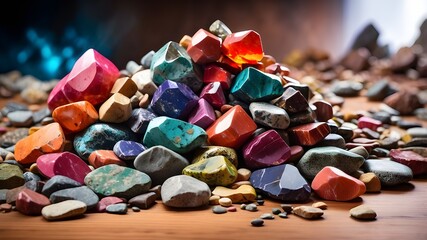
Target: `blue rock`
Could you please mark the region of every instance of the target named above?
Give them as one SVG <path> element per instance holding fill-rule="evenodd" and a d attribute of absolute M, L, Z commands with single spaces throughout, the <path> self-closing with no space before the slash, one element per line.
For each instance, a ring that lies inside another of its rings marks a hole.
<path fill-rule="evenodd" d="M 156 117 L 157 117 L 157 115 L 150 111 L 146 109 L 142 108 L 135 108 L 137 109 L 133 109 L 131 116 L 128 120 L 127 122 L 127 126 L 135 133 L 144 135 L 147 128 L 149 122 Z"/>
<path fill-rule="evenodd" d="M 274 199 L 275 199 L 287 202 L 305 202 L 309 199 L 311 194 L 311 190 L 310 186 L 300 173 L 296 167 L 292 165 L 288 164 L 285 164 L 261 169 L 255 171 L 251 174 L 250 181 L 252 185 L 256 190 L 265 194 Z"/>
<path fill-rule="evenodd" d="M 123 160 L 133 160 L 141 153 L 146 149 L 142 144 L 134 141 L 122 140 L 120 140 L 114 145 L 113 150 L 117 157 L 118 157 Z"/>
<path fill-rule="evenodd" d="M 125 203 L 116 203 L 118 204 L 113 204 L 109 205 L 106 207 L 106 211 L 107 213 L 118 214 L 126 214 L 127 212 L 127 204 Z"/>
<path fill-rule="evenodd" d="M 25 172 L 24 171 L 23 176 L 26 182 L 31 181 L 41 181 L 41 180 L 40 176 L 37 175 L 31 172 Z"/>
<path fill-rule="evenodd" d="M 152 147 L 157 145 L 161 145 L 175 152 L 182 154 L 187 153 L 205 144 L 207 139 L 207 135 L 204 129 L 192 124 L 188 123 L 184 121 L 168 117 L 157 117 L 150 122 L 145 135 L 143 139 L 143 144 L 148 147 Z"/>

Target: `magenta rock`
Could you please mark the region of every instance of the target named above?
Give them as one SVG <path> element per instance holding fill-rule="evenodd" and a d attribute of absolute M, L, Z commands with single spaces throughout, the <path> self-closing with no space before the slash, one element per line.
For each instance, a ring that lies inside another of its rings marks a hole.
<path fill-rule="evenodd" d="M 291 158 L 291 149 L 281 137 L 275 130 L 269 130 L 255 137 L 243 147 L 243 155 L 245 163 L 248 168 L 255 169 L 272 166 L 279 165 L 284 163 Z"/>
<path fill-rule="evenodd" d="M 190 114 L 188 120 L 189 123 L 196 125 L 206 130 L 216 119 L 215 113 L 213 108 L 212 107 L 205 99 L 201 98 L 200 98 L 196 106 Z"/>
<path fill-rule="evenodd" d="M 60 106 L 68 104 L 69 102 L 62 90 L 68 78 L 68 73 L 65 77 L 60 80 L 50 93 L 47 101 L 48 107 L 51 111 Z"/>
<path fill-rule="evenodd" d="M 57 175 L 60 175 L 68 177 L 84 185 L 84 179 L 87 174 L 91 171 L 89 167 L 81 158 L 74 154 L 70 152 L 63 152 L 61 153 L 55 153 L 45 154 L 41 156 L 37 159 L 37 166 L 40 172 L 47 177 L 50 178 Z"/>
<path fill-rule="evenodd" d="M 376 131 L 376 129 L 382 125 L 382 122 L 379 121 L 375 119 L 369 117 L 363 116 L 365 117 L 360 117 L 358 120 L 358 128 L 362 129 L 364 128 L 368 128 L 372 130 Z"/>
<path fill-rule="evenodd" d="M 95 208 L 96 212 L 105 212 L 107 206 L 114 204 L 120 203 L 124 203 L 125 201 L 124 199 L 117 197 L 113 196 L 109 196 L 101 199 L 97 204 Z"/>
<path fill-rule="evenodd" d="M 427 158 L 415 152 L 411 151 L 406 151 L 398 149 L 392 149 L 390 152 L 390 158 L 394 161 L 402 164 L 407 166 L 412 170 L 413 174 L 414 175 L 418 175 L 427 174 Z"/>
<path fill-rule="evenodd" d="M 220 82 L 213 82 L 205 85 L 205 86 L 202 90 L 201 95 L 200 93 L 200 98 L 203 98 L 208 102 L 216 109 L 220 109 L 226 102 L 225 96 Z"/>
<path fill-rule="evenodd" d="M 20 191 L 17 197 L 15 204 L 18 211 L 26 215 L 41 215 L 41 212 L 42 208 L 50 204 L 50 200 L 45 196 L 41 194 L 26 188 L 25 188 L 21 191 Z"/>

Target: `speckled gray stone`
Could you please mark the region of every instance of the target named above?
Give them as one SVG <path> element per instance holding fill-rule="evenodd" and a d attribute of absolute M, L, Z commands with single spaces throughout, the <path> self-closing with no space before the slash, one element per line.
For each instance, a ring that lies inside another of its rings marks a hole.
<path fill-rule="evenodd" d="M 209 204 L 209 199 L 211 195 L 211 190 L 207 184 L 195 178 L 185 175 L 178 175 L 168 178 L 163 184 L 161 190 L 161 194 L 162 200 L 165 205 L 170 207 L 183 208 L 189 208 L 205 206 Z"/>
<path fill-rule="evenodd" d="M 253 102 L 249 105 L 249 109 L 253 118 L 255 122 L 261 125 L 269 127 L 276 129 L 287 129 L 290 123 L 290 119 L 288 113 L 282 108 L 276 106 L 272 104 L 264 102 Z"/>
<path fill-rule="evenodd" d="M 391 186 L 403 183 L 406 183 L 413 179 L 413 175 L 412 170 L 408 167 L 402 164 L 390 160 L 386 160 L 374 159 L 376 160 L 369 159 L 363 164 L 363 168 L 365 172 L 371 172 L 375 173 L 381 181 L 381 185 L 387 186 Z"/>

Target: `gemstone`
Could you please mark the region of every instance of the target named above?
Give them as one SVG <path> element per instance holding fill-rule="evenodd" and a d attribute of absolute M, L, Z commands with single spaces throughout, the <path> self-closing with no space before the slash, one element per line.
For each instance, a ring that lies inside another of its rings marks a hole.
<path fill-rule="evenodd" d="M 199 148 L 194 152 L 194 157 L 192 163 L 195 163 L 201 160 L 216 156 L 223 156 L 228 160 L 237 168 L 238 164 L 238 157 L 236 151 L 232 148 L 220 146 L 203 146 Z"/>
<path fill-rule="evenodd" d="M 285 91 L 277 98 L 272 101 L 273 104 L 279 107 L 284 109 L 289 113 L 294 113 L 301 112 L 307 110 L 309 107 L 308 103 L 306 99 L 302 94 L 301 92 L 291 87 L 287 87 Z"/>
<path fill-rule="evenodd" d="M 329 102 L 322 100 L 318 100 L 312 103 L 316 108 L 316 110 L 314 111 L 316 115 L 316 119 L 321 122 L 325 122 L 332 118 L 333 116 L 333 111 L 332 106 Z"/>
<path fill-rule="evenodd" d="M 111 95 L 114 95 L 115 93 L 119 93 L 129 98 L 130 98 L 138 91 L 138 87 L 135 82 L 131 78 L 127 77 L 121 77 L 116 80 L 110 92 Z"/>
<path fill-rule="evenodd" d="M 226 37 L 232 33 L 230 29 L 221 21 L 220 20 L 216 20 L 210 25 L 209 30 L 212 33 L 224 40 Z"/>
<path fill-rule="evenodd" d="M 200 94 L 200 98 L 202 98 L 206 100 L 210 105 L 216 109 L 220 109 L 225 103 L 226 105 L 226 99 L 220 82 L 214 82 L 206 84 L 203 88 Z"/>
<path fill-rule="evenodd" d="M 236 181 L 237 175 L 237 169 L 226 157 L 222 156 L 215 156 L 207 158 L 198 161 L 184 168 L 181 172 L 185 175 L 191 176 L 204 182 L 211 186 L 226 186 L 231 184 Z"/>
<path fill-rule="evenodd" d="M 99 116 L 97 111 L 91 103 L 87 101 L 81 101 L 63 105 L 58 107 L 52 112 L 52 116 L 54 121 L 59 123 L 64 131 L 69 132 L 78 132 L 86 128 L 97 121 Z"/>
<path fill-rule="evenodd" d="M 249 110 L 250 110 L 252 117 L 256 123 L 264 126 L 269 127 L 276 129 L 287 129 L 290 123 L 290 119 L 288 113 L 283 109 L 272 104 L 265 102 L 252 102 L 249 106 Z"/>
<path fill-rule="evenodd" d="M 18 195 L 15 204 L 18 211 L 26 215 L 41 215 L 41 212 L 43 208 L 44 207 L 51 204 L 50 203 L 49 199 L 45 196 L 29 189 L 23 189 Z"/>
<path fill-rule="evenodd" d="M 214 62 L 221 56 L 221 39 L 209 32 L 203 29 L 199 29 L 192 37 L 189 45 L 187 48 L 187 52 L 194 62 L 198 64 L 204 64 Z"/>
<path fill-rule="evenodd" d="M 378 127 L 382 126 L 382 122 L 379 121 L 375 119 L 368 117 L 365 116 L 358 119 L 358 128 L 362 129 L 365 128 L 372 129 L 370 130 L 376 131 Z"/>
<path fill-rule="evenodd" d="M 228 71 L 221 67 L 213 64 L 209 64 L 205 66 L 204 71 L 203 79 L 203 83 L 206 84 L 214 82 L 219 82 L 224 90 L 229 90 L 231 86 L 232 76 L 232 74 Z"/>
<path fill-rule="evenodd" d="M 114 152 L 113 150 L 95 150 L 89 155 L 88 160 L 89 164 L 95 168 L 95 169 L 105 165 L 112 164 L 116 164 L 122 166 L 126 166 L 126 163 L 119 158 Z"/>
<path fill-rule="evenodd" d="M 288 130 L 289 137 L 293 145 L 313 146 L 322 140 L 330 133 L 330 129 L 328 125 L 324 122 L 318 122 L 314 123 L 309 123 L 293 127 Z"/>
<path fill-rule="evenodd" d="M 246 63 L 250 64 L 254 64 L 261 60 L 264 54 L 260 35 L 256 32 L 252 30 L 246 30 L 248 31 L 243 31 L 232 33 L 226 36 L 223 42 L 222 47 L 222 52 L 228 57 L 238 64 L 242 64 Z"/>
<path fill-rule="evenodd" d="M 204 129 L 207 129 L 216 119 L 215 113 L 213 108 L 204 98 L 200 98 L 197 103 L 193 110 L 189 115 L 188 118 L 188 122 L 192 124 L 196 125 Z"/>
<path fill-rule="evenodd" d="M 145 134 L 145 132 L 148 126 L 149 122 L 153 119 L 157 117 L 157 115 L 146 109 L 142 108 L 135 108 L 137 109 L 133 109 L 130 117 L 127 122 L 127 126 L 135 133 L 140 134 Z"/>
<path fill-rule="evenodd" d="M 116 156 L 123 160 L 133 160 L 141 153 L 146 149 L 142 144 L 134 141 L 122 140 L 120 140 L 114 145 L 113 150 Z"/>
<path fill-rule="evenodd" d="M 209 199 L 211 195 L 211 190 L 207 184 L 195 178 L 185 175 L 179 175 L 168 178 L 162 185 L 161 192 L 161 197 L 163 204 L 169 207 L 182 208 L 191 208 L 205 206 L 209 205 Z M 191 199 L 191 201 L 188 200 Z"/>

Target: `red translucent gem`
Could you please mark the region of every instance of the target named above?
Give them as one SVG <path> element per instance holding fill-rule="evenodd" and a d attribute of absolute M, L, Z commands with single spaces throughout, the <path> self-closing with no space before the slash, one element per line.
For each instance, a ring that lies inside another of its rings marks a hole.
<path fill-rule="evenodd" d="M 256 32 L 252 30 L 248 30 L 229 34 L 225 39 L 222 46 L 222 51 L 224 55 L 225 55 L 235 62 L 241 64 L 247 63 L 248 64 L 256 64 L 257 62 L 262 60 L 264 54 L 261 40 L 260 35 Z"/>
<path fill-rule="evenodd" d="M 204 75 L 203 82 L 206 84 L 214 82 L 219 82 L 224 90 L 228 90 L 230 88 L 232 75 L 230 72 L 219 66 L 214 65 L 210 64 L 212 65 L 207 65 L 204 70 Z"/>
<path fill-rule="evenodd" d="M 213 82 L 208 84 L 203 88 L 203 89 L 200 95 L 200 98 L 203 98 L 208 102 L 216 109 L 220 109 L 226 102 L 225 96 L 223 90 L 221 86 L 221 83 L 217 82 Z"/>

